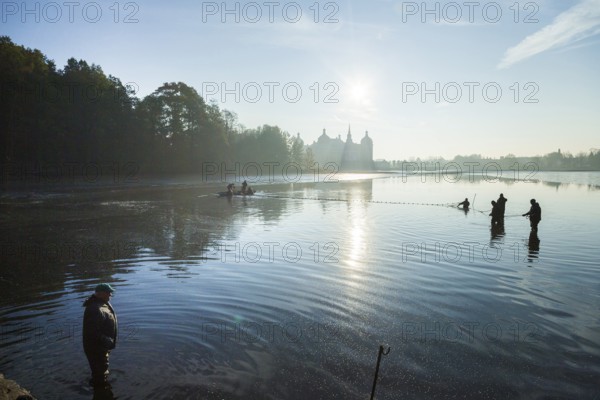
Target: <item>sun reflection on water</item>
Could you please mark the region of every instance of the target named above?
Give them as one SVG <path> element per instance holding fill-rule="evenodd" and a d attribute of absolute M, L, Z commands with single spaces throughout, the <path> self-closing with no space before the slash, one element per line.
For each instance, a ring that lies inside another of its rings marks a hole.
<path fill-rule="evenodd" d="M 345 246 L 347 249 L 347 256 L 344 260 L 348 268 L 348 283 L 356 287 L 361 281 L 367 261 L 366 255 L 368 248 L 368 232 L 367 205 L 360 205 L 355 203 L 349 210 L 349 227 Z"/>

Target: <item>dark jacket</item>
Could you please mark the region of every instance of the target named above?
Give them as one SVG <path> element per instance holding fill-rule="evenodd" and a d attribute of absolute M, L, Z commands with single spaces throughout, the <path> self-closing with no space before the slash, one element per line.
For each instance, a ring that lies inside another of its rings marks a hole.
<path fill-rule="evenodd" d="M 492 205 L 492 209 L 490 214 L 488 215 L 492 216 L 492 220 L 496 220 L 501 218 L 501 216 L 502 216 L 500 207 L 498 203 L 496 203 Z"/>
<path fill-rule="evenodd" d="M 523 215 L 525 216 L 529 216 L 530 220 L 533 221 L 541 221 L 541 208 L 538 202 L 534 203 L 529 210 L 530 211 Z"/>
<path fill-rule="evenodd" d="M 507 200 L 505 197 L 501 196 L 500 196 L 497 201 L 497 202 L 501 216 L 504 216 L 505 211 L 505 207 Z"/>
<path fill-rule="evenodd" d="M 118 327 L 116 314 L 110 303 L 104 301 L 92 294 L 83 304 L 85 308 L 83 323 L 83 339 L 84 351 L 89 352 L 100 351 L 107 352 L 115 348 L 117 340 L 117 335 Z"/>

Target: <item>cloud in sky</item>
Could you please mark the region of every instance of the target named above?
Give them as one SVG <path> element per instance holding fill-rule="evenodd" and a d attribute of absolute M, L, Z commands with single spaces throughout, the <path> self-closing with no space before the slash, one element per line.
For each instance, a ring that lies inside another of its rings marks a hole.
<path fill-rule="evenodd" d="M 557 16 L 551 24 L 527 37 L 515 46 L 508 49 L 505 53 L 503 58 L 498 66 L 499 69 L 507 68 L 530 57 L 548 50 L 567 45 L 582 40 L 600 33 L 600 0 L 583 0 L 583 1 L 562 13 Z"/>

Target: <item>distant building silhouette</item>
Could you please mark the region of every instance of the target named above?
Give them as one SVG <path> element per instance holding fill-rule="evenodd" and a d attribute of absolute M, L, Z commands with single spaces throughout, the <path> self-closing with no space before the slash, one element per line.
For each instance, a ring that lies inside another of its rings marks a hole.
<path fill-rule="evenodd" d="M 373 142 L 366 131 L 360 143 L 354 143 L 352 139 L 351 130 L 349 126 L 346 141 L 342 142 L 340 134 L 337 138 L 330 138 L 327 134 L 325 129 L 320 137 L 308 147 L 312 150 L 315 161 L 322 166 L 328 163 L 334 163 L 339 166 L 340 170 L 348 171 L 355 170 L 374 170 L 373 153 Z"/>

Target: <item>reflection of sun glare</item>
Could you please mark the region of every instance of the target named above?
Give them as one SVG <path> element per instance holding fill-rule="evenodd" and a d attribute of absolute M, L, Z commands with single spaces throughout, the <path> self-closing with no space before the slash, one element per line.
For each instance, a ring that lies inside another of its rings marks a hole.
<path fill-rule="evenodd" d="M 350 221 L 352 225 L 348 233 L 349 237 L 349 247 L 348 261 L 352 269 L 359 270 L 363 269 L 364 258 L 364 254 L 366 250 L 367 242 L 365 227 L 366 221 L 365 210 L 361 208 L 357 208 L 353 210 Z"/>
<path fill-rule="evenodd" d="M 364 219 L 364 215 L 352 215 L 352 226 L 348 233 L 348 244 L 349 248 L 347 260 L 347 264 L 349 268 L 346 275 L 346 283 L 348 286 L 357 288 L 360 287 L 362 282 L 365 259 L 366 243 L 366 233 L 364 229 L 365 220 Z"/>
<path fill-rule="evenodd" d="M 354 267 L 358 267 L 361 256 L 363 250 L 364 242 L 364 234 L 361 226 L 355 225 L 352 229 L 350 233 L 351 241 L 350 240 L 351 246 L 350 257 L 349 257 Z"/>

